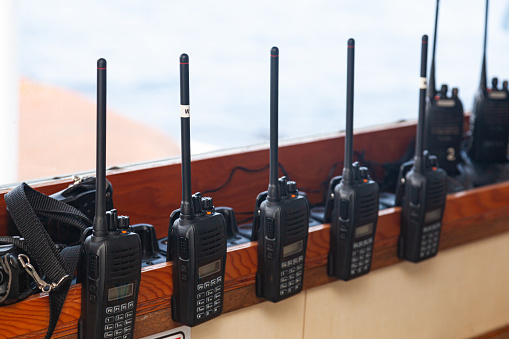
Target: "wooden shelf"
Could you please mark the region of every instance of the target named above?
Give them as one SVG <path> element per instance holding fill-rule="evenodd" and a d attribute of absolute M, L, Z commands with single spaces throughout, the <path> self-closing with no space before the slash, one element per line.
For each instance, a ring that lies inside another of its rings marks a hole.
<path fill-rule="evenodd" d="M 115 207 L 123 214 L 129 215 L 134 222 L 154 223 L 159 237 L 166 236 L 170 212 L 180 205 L 180 163 L 149 166 L 132 170 L 117 170 L 110 173 L 109 178 L 113 184 Z M 509 230 L 509 183 L 503 183 L 449 195 L 444 217 L 440 251 L 501 233 Z M 321 201 L 320 185 L 338 159 L 342 158 L 343 135 L 338 135 L 310 142 L 296 143 L 282 147 L 279 160 L 299 187 L 308 187 L 310 201 L 315 204 Z M 172 263 L 163 263 L 143 269 L 138 302 L 135 337 L 150 335 L 179 326 L 171 317 L 170 299 L 172 292 Z M 257 242 L 252 242 L 228 248 L 226 269 L 224 313 L 233 311 L 262 302 L 255 294 L 254 281 L 257 264 Z M 0 307 L 0 337 L 36 338 L 44 335 L 48 322 L 48 295 L 39 294 L 12 305 Z M 214 189 L 224 183 L 235 166 L 243 166 L 247 168 L 261 168 L 268 163 L 268 149 L 263 149 L 199 159 L 193 162 L 193 191 Z M 415 133 L 415 125 L 407 123 L 363 132 L 356 134 L 356 149 L 366 151 L 366 158 L 379 162 L 396 161 L 402 154 Z M 231 206 L 238 212 L 252 211 L 256 194 L 266 189 L 268 172 L 247 173 L 239 171 L 225 189 L 213 194 L 215 206 Z M 327 276 L 325 267 L 329 245 L 329 224 L 324 224 L 310 228 L 306 259 L 303 288 L 307 289 L 336 281 Z M 399 262 L 396 253 L 400 219 L 400 208 L 391 208 L 380 212 L 373 254 L 372 269 L 376 270 Z M 81 285 L 76 285 L 71 288 L 54 334 L 55 338 L 75 338 L 80 310 Z M 53 193 L 65 187 L 69 181 L 61 180 L 32 186 L 44 193 Z M 4 202 L 0 198 L 0 234 L 6 234 L 13 229 L 6 212 Z"/>

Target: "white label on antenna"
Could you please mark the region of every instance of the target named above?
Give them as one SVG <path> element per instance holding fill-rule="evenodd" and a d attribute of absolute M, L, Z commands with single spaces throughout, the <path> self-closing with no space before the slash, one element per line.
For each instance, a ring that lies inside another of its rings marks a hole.
<path fill-rule="evenodd" d="M 420 77 L 419 80 L 419 88 L 422 89 L 426 89 L 427 87 L 427 79 L 424 77 Z"/>
<path fill-rule="evenodd" d="M 180 114 L 181 118 L 189 118 L 190 116 L 190 105 L 180 105 Z"/>

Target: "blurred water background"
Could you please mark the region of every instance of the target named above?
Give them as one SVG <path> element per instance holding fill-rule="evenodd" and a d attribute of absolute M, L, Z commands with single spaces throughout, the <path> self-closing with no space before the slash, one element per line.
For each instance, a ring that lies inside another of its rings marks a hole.
<path fill-rule="evenodd" d="M 161 131 L 179 142 L 179 55 L 184 52 L 190 55 L 192 138 L 200 147 L 193 148 L 193 153 L 268 142 L 269 112 L 269 51 L 272 46 L 280 47 L 280 138 L 292 138 L 333 132 L 344 129 L 346 66 L 346 41 L 352 36 L 356 41 L 355 90 L 355 128 L 373 126 L 417 117 L 420 40 L 422 34 L 433 35 L 435 0 L 411 1 L 392 0 L 378 1 L 315 0 L 311 1 L 237 0 L 195 1 L 145 1 L 137 0 L 107 1 L 21 0 L 16 2 L 19 75 L 39 82 L 72 89 L 95 101 L 96 82 L 95 61 L 101 56 L 108 60 L 108 105 L 123 115 Z M 484 22 L 484 1 L 464 0 L 446 0 L 441 2 L 437 54 L 437 87 L 445 82 L 451 87 L 458 87 L 466 111 L 471 110 L 474 95 L 479 83 Z M 509 47 L 509 0 L 492 0 L 490 6 L 488 53 L 488 75 L 509 79 L 508 55 Z"/>

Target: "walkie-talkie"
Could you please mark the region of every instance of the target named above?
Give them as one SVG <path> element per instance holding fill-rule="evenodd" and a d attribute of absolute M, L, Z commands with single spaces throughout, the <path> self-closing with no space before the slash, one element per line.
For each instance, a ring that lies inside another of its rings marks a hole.
<path fill-rule="evenodd" d="M 353 110 L 354 88 L 354 59 L 355 43 L 354 39 L 348 39 L 347 66 L 347 91 L 346 114 L 345 158 L 342 179 L 334 190 L 334 202 L 331 219 L 330 246 L 328 257 L 327 274 L 346 281 L 370 272 L 373 245 L 378 217 L 379 197 L 379 185 L 369 177 L 367 168 L 359 167 L 359 163 L 352 164 L 353 158 Z"/>
<path fill-rule="evenodd" d="M 422 261 L 437 254 L 441 230 L 442 219 L 446 201 L 446 193 L 447 175 L 446 171 L 438 167 L 438 162 L 437 158 L 424 149 L 425 114 L 426 94 L 426 75 L 428 38 L 426 34 L 422 38 L 420 79 L 419 114 L 417 129 L 415 153 L 413 167 L 398 182 L 399 186 L 398 191 L 405 190 L 402 199 L 401 222 L 401 228 L 398 246 L 398 256 L 403 259 L 414 262 Z"/>
<path fill-rule="evenodd" d="M 222 313 L 224 296 L 224 284 L 227 242 L 227 237 L 224 217 L 214 210 L 212 198 L 208 197 L 203 197 L 198 193 L 191 197 L 191 174 L 189 80 L 189 59 L 187 54 L 181 54 L 180 59 L 180 94 L 182 165 L 182 200 L 180 210 L 172 213 L 169 233 L 168 252 L 172 258 L 173 272 L 172 316 L 174 320 L 188 326 L 195 326 L 218 316 Z"/>
<path fill-rule="evenodd" d="M 258 264 L 256 278 L 256 293 L 258 297 L 274 302 L 279 301 L 300 292 L 302 288 L 305 258 L 309 226 L 309 205 L 306 197 L 298 193 L 295 181 L 287 181 L 286 177 L 278 178 L 278 76 L 279 50 L 274 46 L 271 50 L 270 83 L 270 173 L 267 197 L 260 205 L 260 215 L 255 210 L 255 218 L 259 218 L 258 227 L 253 227 L 253 232 L 257 232 L 258 248 Z"/>
<path fill-rule="evenodd" d="M 507 162 L 508 141 L 509 131 L 509 101 L 508 82 L 504 81 L 501 88 L 498 87 L 498 80 L 495 76 L 492 80 L 492 88 L 487 88 L 486 54 L 487 38 L 488 6 L 488 0 L 486 0 L 485 24 L 483 56 L 480 85 L 475 98 L 471 119 L 471 123 L 472 137 L 469 152 L 470 157 L 476 162 L 481 163 L 502 163 Z"/>
<path fill-rule="evenodd" d="M 106 212 L 105 190 L 106 186 L 106 60 L 100 58 L 97 63 L 97 138 L 96 181 L 96 196 L 95 215 L 93 225 L 93 234 L 85 238 L 84 247 L 83 262 L 85 266 L 84 274 L 82 278 L 81 315 L 79 323 L 79 338 L 87 339 L 108 338 L 121 338 L 126 339 L 133 338 L 138 293 L 141 277 L 141 245 L 139 236 L 130 230 L 128 216 L 117 216 L 116 210 Z"/>
<path fill-rule="evenodd" d="M 435 25 L 432 56 L 430 76 L 428 87 L 428 100 L 426 110 L 426 134 L 424 147 L 428 149 L 430 153 L 436 156 L 441 167 L 446 171 L 448 175 L 454 176 L 460 174 L 458 167 L 463 136 L 463 127 L 464 115 L 463 106 L 458 96 L 458 88 L 453 88 L 449 97 L 447 84 L 442 85 L 440 91 L 436 91 L 435 80 L 435 54 L 437 34 L 439 0 L 437 0 L 436 5 Z"/>

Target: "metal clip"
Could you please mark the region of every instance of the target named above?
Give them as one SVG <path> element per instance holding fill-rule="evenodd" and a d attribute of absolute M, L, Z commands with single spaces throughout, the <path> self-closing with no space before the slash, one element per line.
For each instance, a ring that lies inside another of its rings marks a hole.
<path fill-rule="evenodd" d="M 85 176 L 83 176 L 73 175 L 72 178 L 73 182 L 67 187 L 71 187 L 76 185 L 82 182 L 85 178 Z"/>
<path fill-rule="evenodd" d="M 50 292 L 58 287 L 63 281 L 69 277 L 69 275 L 63 276 L 58 283 L 52 283 L 50 284 L 40 278 L 35 269 L 30 263 L 30 260 L 28 256 L 24 254 L 19 254 L 18 259 L 23 267 L 26 271 L 35 281 L 39 289 L 43 292 Z"/>

